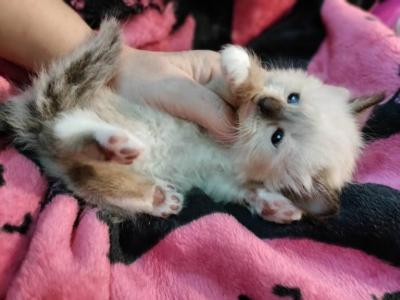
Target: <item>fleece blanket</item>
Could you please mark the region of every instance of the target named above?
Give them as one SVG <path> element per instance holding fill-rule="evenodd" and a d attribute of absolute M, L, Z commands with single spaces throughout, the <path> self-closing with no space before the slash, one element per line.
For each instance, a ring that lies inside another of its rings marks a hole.
<path fill-rule="evenodd" d="M 288 225 L 279 225 L 264 221 L 237 205 L 218 205 L 196 188 L 186 196 L 186 206 L 180 215 L 165 220 L 144 215 L 117 223 L 106 212 L 87 208 L 56 182 L 48 182 L 38 166 L 25 155 L 10 147 L 0 150 L 0 299 L 400 299 L 400 40 L 393 31 L 400 16 L 400 2 L 396 0 L 380 1 L 366 12 L 341 0 L 326 0 L 317 10 L 325 30 L 324 38 L 309 65 L 309 71 L 327 82 L 344 85 L 357 94 L 385 91 L 388 99 L 373 110 L 362 128 L 368 142 L 360 159 L 354 181 L 345 188 L 341 196 L 342 206 L 339 216 L 323 222 L 307 219 Z M 198 13 L 178 15 L 172 5 L 154 1 L 127 1 L 118 12 L 125 17 L 124 29 L 126 42 L 135 47 L 159 50 L 188 50 L 201 30 L 195 27 L 195 22 L 202 23 Z M 272 36 L 267 29 L 298 23 L 288 18 L 305 6 L 303 1 L 236 0 L 232 7 L 230 42 L 253 45 L 260 35 Z M 0 65 L 0 95 L 3 99 L 16 91 L 15 86 L 25 80 L 22 72 L 2 61 Z M 95 1 L 69 1 L 94 28 L 101 15 L 93 15 Z M 97 1 L 105 5 L 117 1 Z M 246 23 L 246 14 L 252 20 Z"/>

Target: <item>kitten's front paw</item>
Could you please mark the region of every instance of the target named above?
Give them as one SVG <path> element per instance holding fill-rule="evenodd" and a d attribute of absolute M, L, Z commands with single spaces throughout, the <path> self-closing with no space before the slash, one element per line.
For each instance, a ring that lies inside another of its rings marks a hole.
<path fill-rule="evenodd" d="M 181 210 L 183 206 L 183 195 L 176 191 L 176 189 L 173 185 L 169 183 L 164 181 L 158 180 L 154 188 L 153 199 L 153 208 L 152 215 L 157 216 L 163 217 L 165 218 L 172 214 L 178 214 Z"/>
<path fill-rule="evenodd" d="M 143 143 L 136 138 L 131 135 L 127 132 L 123 130 L 117 129 L 111 129 L 107 130 L 103 130 L 95 133 L 95 138 L 102 150 L 105 156 L 105 159 L 109 161 L 114 161 L 123 164 L 131 164 L 140 154 L 143 151 L 144 147 Z"/>
<path fill-rule="evenodd" d="M 234 45 L 230 45 L 221 50 L 221 65 L 223 73 L 228 82 L 235 87 L 237 87 L 245 82 L 248 77 L 251 64 L 250 56 L 247 51 L 243 48 L 239 46 Z"/>
<path fill-rule="evenodd" d="M 257 189 L 255 192 L 250 194 L 250 195 L 246 200 L 254 211 L 260 216 L 266 220 L 272 222 L 284 224 L 290 223 L 294 221 L 300 220 L 302 216 L 302 211 L 293 205 L 292 202 L 280 194 L 267 192 L 265 189 Z"/>

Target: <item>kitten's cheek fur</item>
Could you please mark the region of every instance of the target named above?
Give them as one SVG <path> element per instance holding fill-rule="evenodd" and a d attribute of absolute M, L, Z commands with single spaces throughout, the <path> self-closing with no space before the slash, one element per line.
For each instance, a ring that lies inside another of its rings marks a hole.
<path fill-rule="evenodd" d="M 333 217 L 338 214 L 339 210 L 339 200 L 338 195 L 328 196 L 329 198 L 325 195 L 316 195 L 312 198 L 304 206 L 304 210 L 310 215 L 316 218 L 321 219 Z M 324 199 L 318 199 L 318 197 L 324 197 Z"/>
<path fill-rule="evenodd" d="M 298 207 L 304 211 L 308 215 L 320 219 L 332 217 L 338 214 L 340 206 L 339 191 L 337 190 L 331 189 L 325 186 L 320 185 L 314 188 L 308 193 L 300 194 L 293 192 L 289 190 L 281 190 L 282 194 L 289 199 Z"/>

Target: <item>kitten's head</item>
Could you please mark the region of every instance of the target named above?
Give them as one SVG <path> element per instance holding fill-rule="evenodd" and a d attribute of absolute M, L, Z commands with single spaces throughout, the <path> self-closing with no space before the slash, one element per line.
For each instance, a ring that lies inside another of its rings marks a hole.
<path fill-rule="evenodd" d="M 350 181 L 362 143 L 361 135 L 356 122 L 356 114 L 382 100 L 382 95 L 351 102 L 350 94 L 346 89 L 325 84 L 301 70 L 289 69 L 264 69 L 256 58 L 242 48 L 235 46 L 228 46 L 221 53 L 222 67 L 238 105 L 238 129 L 239 137 L 235 145 L 239 152 L 239 158 L 242 163 L 242 175 L 245 182 L 261 182 L 271 191 L 282 193 L 308 213 L 321 216 L 336 213 L 339 207 L 338 193 L 346 182 Z"/>

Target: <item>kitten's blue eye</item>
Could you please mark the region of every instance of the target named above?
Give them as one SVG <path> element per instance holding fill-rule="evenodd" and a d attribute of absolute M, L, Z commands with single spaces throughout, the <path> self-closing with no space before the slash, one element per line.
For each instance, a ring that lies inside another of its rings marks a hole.
<path fill-rule="evenodd" d="M 300 99 L 300 95 L 297 93 L 292 93 L 288 96 L 287 101 L 287 103 L 292 104 L 298 104 L 298 103 Z"/>
<path fill-rule="evenodd" d="M 278 128 L 273 134 L 271 138 L 271 143 L 276 147 L 277 147 L 279 143 L 283 140 L 284 136 L 284 131 L 280 128 Z"/>

